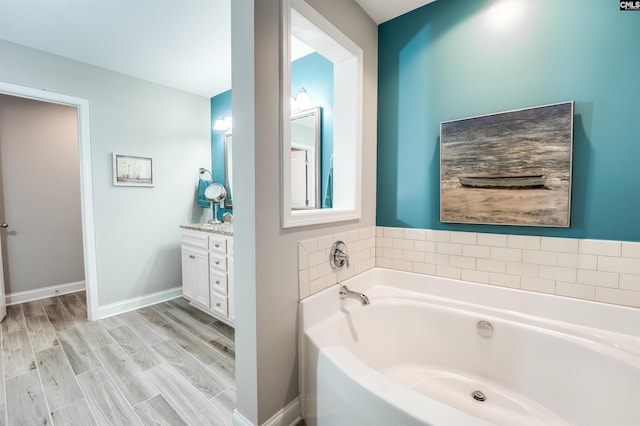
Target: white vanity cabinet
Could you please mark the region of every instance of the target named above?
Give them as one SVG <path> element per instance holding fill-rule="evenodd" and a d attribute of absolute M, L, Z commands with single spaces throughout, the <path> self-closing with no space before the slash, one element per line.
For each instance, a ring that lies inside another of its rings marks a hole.
<path fill-rule="evenodd" d="M 233 311 L 233 240 L 232 236 L 190 229 L 182 229 L 182 262 L 183 296 L 189 300 L 196 307 L 228 324 L 233 325 L 234 318 Z"/>

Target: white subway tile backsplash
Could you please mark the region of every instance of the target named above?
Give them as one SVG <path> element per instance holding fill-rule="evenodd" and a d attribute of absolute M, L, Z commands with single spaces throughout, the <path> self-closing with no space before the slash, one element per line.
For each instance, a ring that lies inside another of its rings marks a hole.
<path fill-rule="evenodd" d="M 472 245 L 464 244 L 463 247 L 463 253 L 462 251 L 463 256 L 467 256 L 479 258 L 489 259 L 491 256 L 491 247 L 485 246 Z"/>
<path fill-rule="evenodd" d="M 410 261 L 413 262 L 419 262 L 421 263 L 425 261 L 425 253 L 420 251 L 409 250 L 405 250 L 404 253 L 404 260 Z"/>
<path fill-rule="evenodd" d="M 557 257 L 558 253 L 548 251 L 528 250 L 524 249 L 522 253 L 522 261 L 525 263 L 529 263 L 541 265 L 546 265 L 553 266 L 557 264 Z"/>
<path fill-rule="evenodd" d="M 431 275 L 435 275 L 436 273 L 436 266 L 435 264 L 425 263 L 418 263 L 414 262 L 413 265 L 413 271 L 411 272 L 422 274 Z M 376 266 L 380 266 L 382 265 L 378 265 Z"/>
<path fill-rule="evenodd" d="M 406 228 L 405 230 L 404 228 L 404 239 L 413 240 L 425 240 L 425 230 L 421 229 Z"/>
<path fill-rule="evenodd" d="M 604 256 L 598 256 L 598 270 L 604 271 L 624 273 L 627 274 L 640 275 L 640 260 L 632 258 L 628 258 L 624 257 L 621 258 Z"/>
<path fill-rule="evenodd" d="M 520 288 L 521 277 L 516 275 L 511 275 L 499 273 L 491 272 L 490 277 L 489 284 L 505 287 L 516 288 Z"/>
<path fill-rule="evenodd" d="M 570 283 L 559 281 L 556 284 L 556 294 L 558 295 L 582 299 L 591 300 L 595 300 L 595 286 Z"/>
<path fill-rule="evenodd" d="M 621 254 L 621 247 L 622 243 L 619 241 L 593 240 L 579 240 L 579 254 L 599 255 L 619 257 Z"/>
<path fill-rule="evenodd" d="M 636 275 L 620 274 L 619 288 L 623 289 L 636 291 L 640 292 L 640 275 Z"/>
<path fill-rule="evenodd" d="M 626 257 L 631 258 L 640 259 L 640 243 L 630 242 L 623 242 L 622 245 L 622 257 Z"/>
<path fill-rule="evenodd" d="M 507 247 L 512 248 L 526 249 L 533 250 L 540 250 L 541 242 L 541 238 L 536 236 L 507 235 Z"/>
<path fill-rule="evenodd" d="M 500 260 L 510 261 L 515 262 L 520 262 L 522 259 L 522 249 L 513 248 L 491 247 L 491 259 Z"/>
<path fill-rule="evenodd" d="M 376 242 L 376 246 L 379 247 L 383 247 L 392 248 L 393 246 L 393 238 L 387 237 L 383 237 L 377 236 L 375 240 Z"/>
<path fill-rule="evenodd" d="M 427 241 L 448 242 L 450 241 L 450 231 L 432 230 L 425 230 L 425 238 Z"/>
<path fill-rule="evenodd" d="M 383 228 L 383 234 L 385 237 L 398 238 L 403 238 L 404 234 L 404 229 L 402 228 L 394 228 L 387 227 Z"/>
<path fill-rule="evenodd" d="M 413 250 L 414 246 L 414 244 L 413 240 L 402 239 L 398 238 L 394 238 L 393 241 L 393 248 Z"/>
<path fill-rule="evenodd" d="M 576 282 L 577 278 L 577 273 L 576 269 L 572 268 L 563 267 L 555 266 L 544 266 L 544 265 L 540 267 L 540 278 L 554 280 L 569 282 Z"/>
<path fill-rule="evenodd" d="M 460 279 L 461 275 L 461 269 L 450 266 L 444 265 L 436 265 L 436 275 L 441 277 L 457 279 Z"/>
<path fill-rule="evenodd" d="M 476 269 L 476 259 L 472 257 L 456 256 L 451 255 L 449 259 L 450 266 L 466 269 Z"/>
<path fill-rule="evenodd" d="M 437 249 L 437 242 L 433 241 L 417 241 L 417 240 L 413 242 L 414 246 L 415 251 L 416 250 L 435 253 Z"/>
<path fill-rule="evenodd" d="M 615 289 L 600 287 L 596 287 L 595 292 L 595 300 L 603 302 L 635 307 L 640 307 L 640 292 L 619 289 Z"/>
<path fill-rule="evenodd" d="M 556 290 L 556 280 L 551 280 L 538 278 L 528 277 L 522 277 L 521 282 L 521 288 L 524 290 L 554 294 Z"/>
<path fill-rule="evenodd" d="M 539 265 L 523 263 L 519 262 L 507 262 L 506 266 L 506 270 L 507 274 L 515 275 L 519 275 L 525 277 L 538 277 L 539 275 L 540 266 Z"/>
<path fill-rule="evenodd" d="M 489 234 L 479 233 L 477 236 L 478 241 L 478 245 L 484 246 L 499 247 L 507 247 L 507 236 L 499 234 Z"/>
<path fill-rule="evenodd" d="M 396 259 L 392 259 L 391 266 L 392 269 L 404 271 L 409 272 L 413 272 L 413 263 L 409 261 L 402 260 Z"/>
<path fill-rule="evenodd" d="M 557 265 L 559 266 L 576 268 L 590 270 L 597 270 L 597 256 L 593 255 L 580 254 L 566 253 L 558 253 L 557 261 Z"/>
<path fill-rule="evenodd" d="M 568 238 L 546 237 L 541 237 L 541 250 L 546 251 L 550 251 L 566 253 L 578 253 L 578 244 L 579 240 L 575 239 Z"/>
<path fill-rule="evenodd" d="M 473 245 L 477 244 L 477 233 L 465 232 L 450 232 L 450 242 L 454 243 L 469 244 L 473 244 Z"/>
<path fill-rule="evenodd" d="M 462 269 L 461 272 L 461 280 L 469 281 L 478 283 L 489 284 L 490 280 L 490 273 L 485 271 Z"/>
<path fill-rule="evenodd" d="M 439 253 L 453 255 L 462 255 L 462 245 L 460 244 L 454 243 L 438 242 L 436 251 Z"/>
<path fill-rule="evenodd" d="M 506 272 L 506 262 L 501 260 L 477 259 L 477 269 L 483 271 L 491 272 L 502 273 Z"/>
<path fill-rule="evenodd" d="M 381 227 L 364 227 L 356 230 L 300 241 L 298 245 L 299 292 L 302 299 L 347 278 L 376 266 L 430 275 L 459 279 L 484 284 L 502 286 L 640 308 L 640 243 L 529 236 Z M 329 247 L 338 237 L 347 242 L 352 267 L 335 272 L 328 265 Z"/>
<path fill-rule="evenodd" d="M 577 269 L 577 283 L 587 285 L 608 287 L 617 288 L 619 281 L 619 274 L 617 273 L 599 271 L 585 270 Z"/>

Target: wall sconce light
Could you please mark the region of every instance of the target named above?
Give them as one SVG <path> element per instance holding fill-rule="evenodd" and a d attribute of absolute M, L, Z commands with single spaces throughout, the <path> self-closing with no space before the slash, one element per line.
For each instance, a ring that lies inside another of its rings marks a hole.
<path fill-rule="evenodd" d="M 219 116 L 215 121 L 213 126 L 213 130 L 220 131 L 224 131 L 231 130 L 232 126 L 232 118 L 229 114 L 225 116 Z"/>
<path fill-rule="evenodd" d="M 302 110 L 307 109 L 312 107 L 312 102 L 310 97 L 307 91 L 302 87 L 295 98 L 291 97 L 291 111 Z"/>

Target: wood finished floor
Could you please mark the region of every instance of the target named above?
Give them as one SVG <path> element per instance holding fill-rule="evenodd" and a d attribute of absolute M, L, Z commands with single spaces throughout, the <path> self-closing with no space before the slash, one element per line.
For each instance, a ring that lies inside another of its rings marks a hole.
<path fill-rule="evenodd" d="M 7 307 L 7 316 L 1 325 L 2 369 L 0 392 L 0 425 L 230 425 L 232 412 L 235 405 L 235 362 L 234 329 L 190 306 L 185 299 L 177 299 L 95 322 L 87 322 L 85 292 L 80 292 Z"/>

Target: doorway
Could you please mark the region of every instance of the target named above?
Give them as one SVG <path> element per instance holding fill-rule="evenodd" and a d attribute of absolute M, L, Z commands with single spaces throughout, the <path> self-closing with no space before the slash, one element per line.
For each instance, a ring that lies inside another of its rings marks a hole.
<path fill-rule="evenodd" d="M 89 321 L 98 319 L 98 295 L 95 247 L 95 238 L 91 168 L 90 142 L 89 131 L 89 105 L 87 100 L 68 96 L 0 82 L 0 94 L 73 107 L 77 113 L 77 123 L 78 157 L 80 172 L 80 198 L 82 229 L 82 251 L 84 274 L 87 296 L 87 312 Z M 41 205 L 42 218 L 46 218 L 47 206 Z M 46 175 L 43 179 L 43 183 L 46 184 Z"/>

